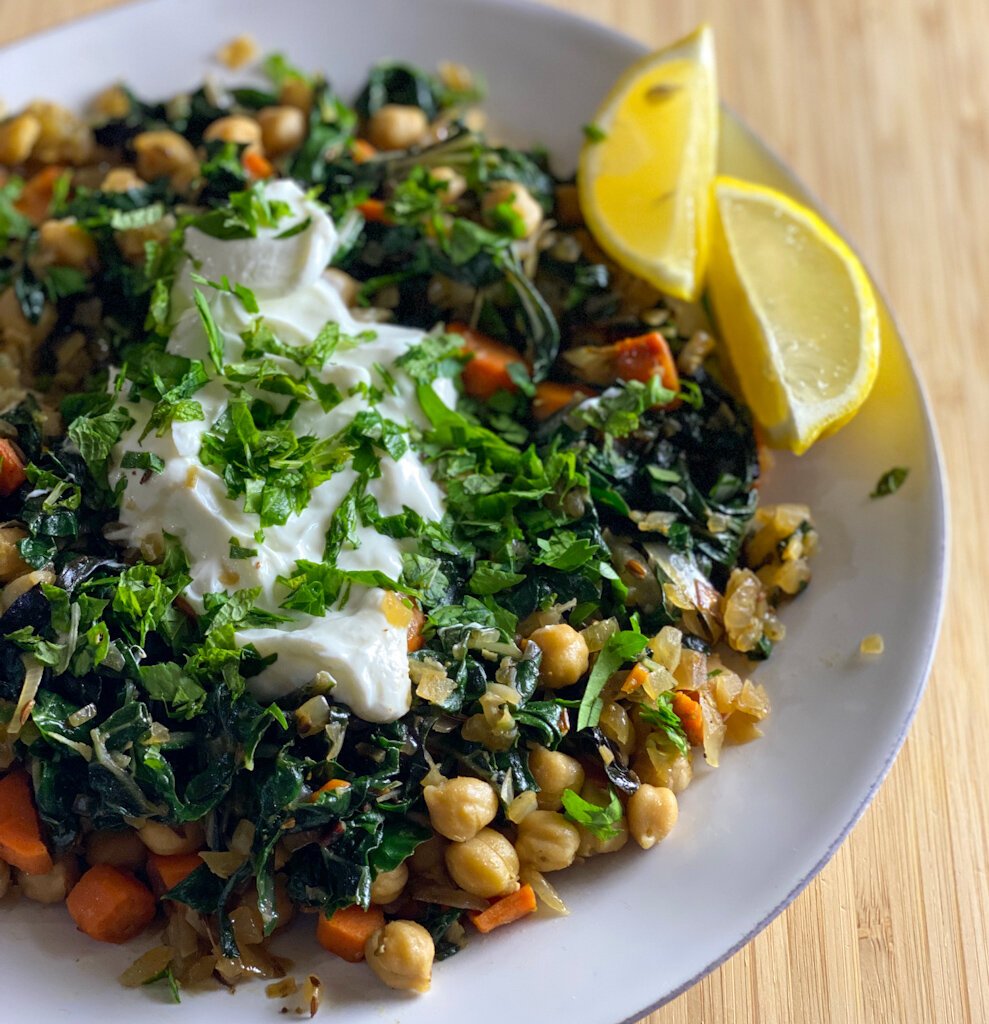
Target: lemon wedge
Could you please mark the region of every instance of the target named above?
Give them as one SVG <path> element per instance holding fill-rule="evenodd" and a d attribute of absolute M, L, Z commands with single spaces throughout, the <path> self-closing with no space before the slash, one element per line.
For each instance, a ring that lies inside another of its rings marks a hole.
<path fill-rule="evenodd" d="M 874 293 L 862 265 L 844 241 L 813 212 L 778 191 L 728 177 L 717 177 L 714 186 L 714 218 L 708 288 L 718 326 L 746 401 L 772 444 L 802 454 L 819 438 L 835 431 L 853 417 L 867 398 L 877 375 L 880 350 L 879 320 Z"/>
<path fill-rule="evenodd" d="M 711 184 L 716 168 L 719 116 L 713 33 L 705 24 L 688 37 L 637 62 L 618 81 L 598 111 L 581 154 L 577 177 L 580 203 L 587 223 L 598 244 L 618 263 L 668 294 L 689 301 L 696 300 L 702 288 L 708 249 Z"/>

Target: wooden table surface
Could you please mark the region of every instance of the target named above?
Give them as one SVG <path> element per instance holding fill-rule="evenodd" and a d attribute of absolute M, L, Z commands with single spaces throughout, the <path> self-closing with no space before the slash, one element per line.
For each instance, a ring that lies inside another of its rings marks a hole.
<path fill-rule="evenodd" d="M 984 0 L 573 0 L 549 0 L 556 5 L 601 20 L 658 47 L 707 18 L 717 29 L 722 96 L 788 161 L 845 226 L 892 302 L 927 385 L 947 460 L 953 516 L 950 595 L 933 676 L 904 749 L 874 803 L 827 867 L 797 900 L 750 944 L 692 989 L 647 1019 L 650 1024 L 819 1024 L 989 1021 L 989 883 L 986 870 L 989 788 L 983 782 L 985 737 L 989 734 L 989 634 L 981 576 L 989 577 L 989 555 L 983 541 L 989 501 L 983 444 L 989 436 L 989 351 L 983 302 L 989 287 L 989 7 Z M 121 0 L 0 0 L 0 44 Z"/>

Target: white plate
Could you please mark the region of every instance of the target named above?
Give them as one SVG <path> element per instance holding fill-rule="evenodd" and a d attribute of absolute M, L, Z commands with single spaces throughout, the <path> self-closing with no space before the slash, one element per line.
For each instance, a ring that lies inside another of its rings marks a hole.
<path fill-rule="evenodd" d="M 933 428 L 913 370 L 887 310 L 883 307 L 883 362 L 875 392 L 855 423 L 799 460 L 781 456 L 764 490 L 766 500 L 802 500 L 813 507 L 824 546 L 809 591 L 783 613 L 789 637 L 757 675 L 769 687 L 775 707 L 763 741 L 725 752 L 722 769 L 702 774 L 682 798 L 679 828 L 661 848 L 600 858 L 556 879 L 573 913 L 567 919 L 532 919 L 471 943 L 462 954 L 436 967 L 433 992 L 418 1001 L 378 987 L 365 967 L 334 962 L 311 941 L 310 918 L 290 944 L 299 971 L 316 970 L 327 984 L 327 1013 L 347 1012 L 350 1024 L 450 1020 L 467 1015 L 475 1024 L 564 1018 L 597 1024 L 633 1019 L 687 987 L 748 940 L 787 904 L 828 860 L 874 794 L 903 740 L 924 685 L 937 635 L 945 572 L 945 496 Z M 489 110 L 515 141 L 543 141 L 564 165 L 574 160 L 583 125 L 618 74 L 643 51 L 639 44 L 586 22 L 543 8 L 491 1 L 285 0 L 274 5 L 225 0 L 151 0 L 72 24 L 0 52 L 0 84 L 11 109 L 37 95 L 79 105 L 115 78 L 126 79 L 142 96 L 157 97 L 198 83 L 220 43 L 249 30 L 266 50 L 282 49 L 303 67 L 324 69 L 345 95 L 352 95 L 372 61 L 391 56 L 433 66 L 441 59 L 457 59 L 483 73 L 489 85 Z M 247 986 L 232 1001 L 223 993 L 187 997 L 181 1010 L 159 1005 L 152 993 L 119 989 L 114 979 L 135 952 L 91 942 L 75 932 L 64 908 L 22 904 L 1 909 L 0 978 L 4 1020 L 212 1023 L 218 1012 L 235 1013 L 242 1023 L 273 1019 L 278 1004 L 265 1000 L 260 986 Z M 724 113 L 722 168 L 808 198 L 794 178 L 730 113 Z M 867 498 L 879 475 L 894 464 L 911 467 L 902 491 L 879 502 Z M 858 656 L 859 641 L 868 633 L 884 634 L 887 653 L 873 661 Z"/>

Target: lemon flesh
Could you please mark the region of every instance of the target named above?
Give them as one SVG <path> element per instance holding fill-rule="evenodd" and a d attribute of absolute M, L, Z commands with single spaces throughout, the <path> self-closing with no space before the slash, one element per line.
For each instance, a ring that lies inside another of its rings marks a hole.
<path fill-rule="evenodd" d="M 713 34 L 706 24 L 690 36 L 639 61 L 619 80 L 595 116 L 595 124 L 604 136 L 583 146 L 577 180 L 581 205 L 587 224 L 598 243 L 616 262 L 673 296 L 692 302 L 701 292 L 707 259 L 710 209 L 710 187 L 715 172 L 718 136 L 718 103 Z"/>
<path fill-rule="evenodd" d="M 855 415 L 868 396 L 877 374 L 880 348 L 878 314 L 874 294 L 860 262 L 850 249 L 815 213 L 775 190 L 724 177 L 714 182 L 715 216 L 708 286 L 717 321 L 746 401 L 772 444 L 802 454 L 820 437 L 833 432 Z"/>

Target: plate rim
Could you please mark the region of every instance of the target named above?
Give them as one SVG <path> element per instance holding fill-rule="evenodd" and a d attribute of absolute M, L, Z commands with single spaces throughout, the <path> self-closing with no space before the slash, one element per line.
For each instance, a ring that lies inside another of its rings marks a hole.
<path fill-rule="evenodd" d="M 800 192 L 846 242 L 863 265 L 892 329 L 892 336 L 903 352 L 909 373 L 919 397 L 931 470 L 925 483 L 931 487 L 936 548 L 937 578 L 932 598 L 935 610 L 933 626 L 925 637 L 922 671 L 918 672 L 907 712 L 879 770 L 846 822 L 821 856 L 773 908 L 725 951 L 685 981 L 635 1013 L 618 1020 L 615 1024 L 634 1024 L 686 992 L 741 950 L 794 902 L 833 857 L 875 798 L 898 756 L 915 719 L 930 678 L 944 622 L 952 540 L 949 483 L 943 448 L 928 387 L 920 373 L 911 345 L 885 292 L 855 243 L 832 212 L 798 174 L 731 104 L 719 99 L 721 117 L 729 117 L 745 137 L 747 143 L 758 149 L 765 160 Z M 551 5 L 543 0 L 460 0 L 461 5 L 487 9 L 510 8 L 525 17 L 533 17 L 549 22 L 566 21 L 627 50 L 631 61 L 650 52 L 650 46 L 628 33 L 583 14 Z M 0 58 L 10 50 L 76 31 L 79 25 L 112 19 L 122 13 L 159 5 L 163 0 L 126 0 L 101 9 L 87 12 L 0 44 Z M 448 7 L 450 0 L 416 0 L 420 6 Z"/>

